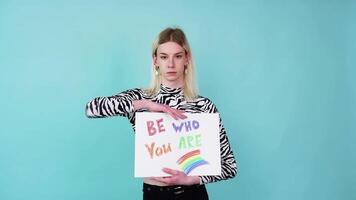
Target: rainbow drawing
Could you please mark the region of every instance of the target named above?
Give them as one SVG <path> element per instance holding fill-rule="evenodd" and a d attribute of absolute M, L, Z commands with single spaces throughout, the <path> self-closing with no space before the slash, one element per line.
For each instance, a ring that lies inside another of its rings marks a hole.
<path fill-rule="evenodd" d="M 203 159 L 200 154 L 200 150 L 199 149 L 187 153 L 180 157 L 177 162 L 180 167 L 184 172 L 184 173 L 188 175 L 191 171 L 198 167 L 202 165 L 209 164 L 207 161 L 203 160 Z"/>

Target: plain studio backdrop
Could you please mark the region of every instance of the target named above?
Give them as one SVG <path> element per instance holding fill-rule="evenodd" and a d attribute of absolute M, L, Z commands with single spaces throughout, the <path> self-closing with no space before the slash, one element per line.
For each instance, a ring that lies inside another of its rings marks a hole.
<path fill-rule="evenodd" d="M 257 0 L 223 1 L 89 1 L 71 0 L 53 1 L 35 0 L 31 1 L 1 0 L 0 5 L 0 176 L 0 200 L 94 200 L 141 199 L 142 179 L 134 179 L 134 133 L 126 118 L 87 119 L 85 115 L 85 104 L 95 97 L 112 95 L 130 88 L 148 86 L 150 81 L 151 53 L 151 44 L 158 33 L 168 26 L 180 26 L 186 33 L 192 47 L 196 65 L 200 94 L 213 100 L 219 109 L 238 163 L 238 176 L 234 179 L 207 185 L 211 199 L 246 199 L 250 200 L 315 199 L 326 200 L 343 199 L 356 199 L 356 124 L 356 62 L 355 58 L 356 46 L 356 8 L 355 1 L 292 0 L 288 1 L 279 0 L 265 1 Z"/>

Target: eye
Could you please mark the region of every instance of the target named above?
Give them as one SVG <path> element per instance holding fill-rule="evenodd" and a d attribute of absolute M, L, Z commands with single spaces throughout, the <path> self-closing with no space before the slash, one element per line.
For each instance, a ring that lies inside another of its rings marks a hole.
<path fill-rule="evenodd" d="M 180 55 L 175 56 L 178 58 L 182 58 L 184 56 Z"/>
<path fill-rule="evenodd" d="M 167 59 L 167 56 L 161 56 L 159 57 L 163 60 Z"/>

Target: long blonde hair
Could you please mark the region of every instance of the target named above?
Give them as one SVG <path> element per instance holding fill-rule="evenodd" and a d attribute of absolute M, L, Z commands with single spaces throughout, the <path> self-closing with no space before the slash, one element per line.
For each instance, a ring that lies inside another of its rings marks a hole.
<path fill-rule="evenodd" d="M 157 56 L 157 50 L 160 45 L 167 42 L 175 42 L 181 46 L 185 50 L 186 56 L 190 55 L 190 60 L 185 70 L 184 78 L 183 95 L 187 101 L 191 101 L 198 97 L 197 87 L 195 81 L 195 73 L 192 52 L 187 39 L 184 32 L 179 28 L 174 28 L 168 27 L 162 31 L 154 41 L 152 47 L 152 57 Z M 156 75 L 156 70 L 154 64 L 152 64 L 152 72 L 151 87 L 146 90 L 147 94 L 150 96 L 154 96 L 159 92 L 162 81 L 160 75 Z"/>

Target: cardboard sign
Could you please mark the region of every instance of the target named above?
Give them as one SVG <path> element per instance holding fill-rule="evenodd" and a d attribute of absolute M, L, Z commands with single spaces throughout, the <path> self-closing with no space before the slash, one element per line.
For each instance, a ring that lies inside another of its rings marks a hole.
<path fill-rule="evenodd" d="M 221 171 L 219 129 L 219 115 L 216 113 L 212 114 L 208 113 L 191 114 L 185 113 L 187 119 L 174 120 L 172 117 L 165 113 L 141 112 L 136 114 L 135 155 L 135 177 L 160 177 L 169 175 L 161 170 L 165 167 L 181 171 L 189 176 L 204 175 L 220 175 Z"/>

